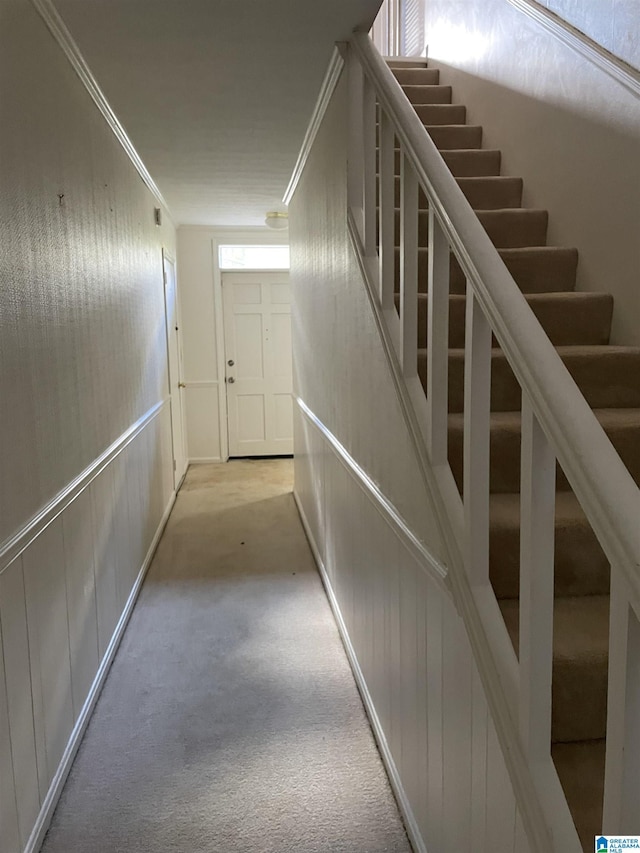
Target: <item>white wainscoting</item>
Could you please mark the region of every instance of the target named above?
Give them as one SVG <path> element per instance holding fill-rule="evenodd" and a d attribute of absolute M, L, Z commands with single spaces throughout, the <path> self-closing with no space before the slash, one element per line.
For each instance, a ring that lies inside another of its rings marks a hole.
<path fill-rule="evenodd" d="M 161 403 L 111 447 L 100 463 L 91 465 L 34 524 L 29 524 L 26 535 L 12 537 L 13 550 L 0 565 L 0 853 L 38 850 L 96 700 L 173 503 L 171 431 L 169 406 Z"/>
<path fill-rule="evenodd" d="M 321 422 L 296 406 L 295 417 L 295 497 L 384 760 L 415 850 L 454 853 L 468 850 L 525 853 L 529 850 L 507 771 L 464 627 L 438 572 L 417 551 L 389 511 L 388 502 L 378 500 L 343 447 Z"/>

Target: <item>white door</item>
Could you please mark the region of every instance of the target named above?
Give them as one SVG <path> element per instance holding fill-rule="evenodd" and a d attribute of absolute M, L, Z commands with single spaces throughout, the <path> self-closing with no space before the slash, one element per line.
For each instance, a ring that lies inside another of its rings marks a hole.
<path fill-rule="evenodd" d="M 174 487 L 177 489 L 184 475 L 186 466 L 186 456 L 184 448 L 184 440 L 181 372 L 180 367 L 180 351 L 175 268 L 174 262 L 164 254 L 163 259 L 164 271 L 165 307 L 168 365 L 168 378 L 170 402 L 173 454 L 174 480 Z"/>
<path fill-rule="evenodd" d="M 235 272 L 222 274 L 229 446 L 229 456 L 289 455 L 293 452 L 291 314 L 291 296 L 288 272 Z"/>

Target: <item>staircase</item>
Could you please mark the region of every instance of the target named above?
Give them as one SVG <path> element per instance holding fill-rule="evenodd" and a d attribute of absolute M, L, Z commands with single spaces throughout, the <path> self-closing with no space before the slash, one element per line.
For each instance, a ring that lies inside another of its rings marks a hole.
<path fill-rule="evenodd" d="M 501 175 L 501 151 L 482 148 L 482 127 L 466 124 L 466 106 L 453 104 L 451 87 L 439 84 L 439 72 L 423 63 L 389 62 L 390 67 L 527 300 L 636 482 L 640 482 L 640 349 L 609 344 L 613 299 L 608 293 L 575 293 L 577 249 L 546 245 L 548 211 L 522 208 L 523 179 Z M 592 849 L 593 836 L 601 831 L 605 744 L 608 658 L 609 565 L 562 471 L 558 469 L 555 526 L 555 585 L 552 755 L 585 851 Z M 508 630 L 517 652 L 519 576 L 520 389 L 504 356 L 495 342 L 492 352 L 491 445 L 490 578 Z M 449 460 L 458 488 L 462 492 L 465 278 L 453 255 L 450 268 L 449 387 Z M 419 375 L 426 390 L 428 219 L 426 200 L 423 196 L 419 216 Z M 396 246 L 399 239 L 400 180 L 396 177 Z M 399 289 L 399 252 L 396 248 L 396 293 Z M 399 177 L 399 154 L 396 150 L 396 173 Z"/>

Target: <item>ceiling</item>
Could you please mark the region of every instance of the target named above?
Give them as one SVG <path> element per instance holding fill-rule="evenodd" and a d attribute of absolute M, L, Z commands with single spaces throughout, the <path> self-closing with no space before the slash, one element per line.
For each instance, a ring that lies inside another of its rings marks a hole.
<path fill-rule="evenodd" d="M 282 202 L 335 42 L 347 39 L 356 26 L 370 26 L 381 0 L 55 0 L 56 6 L 108 100 L 169 205 L 175 223 L 244 227 L 263 224 L 266 211 L 284 209 Z"/>

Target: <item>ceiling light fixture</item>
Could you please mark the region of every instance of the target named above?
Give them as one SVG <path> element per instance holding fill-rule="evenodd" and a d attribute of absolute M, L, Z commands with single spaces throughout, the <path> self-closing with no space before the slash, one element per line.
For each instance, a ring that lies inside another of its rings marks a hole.
<path fill-rule="evenodd" d="M 278 230 L 286 229 L 288 226 L 288 213 L 284 212 L 271 211 L 266 214 L 265 225 L 271 229 Z"/>

